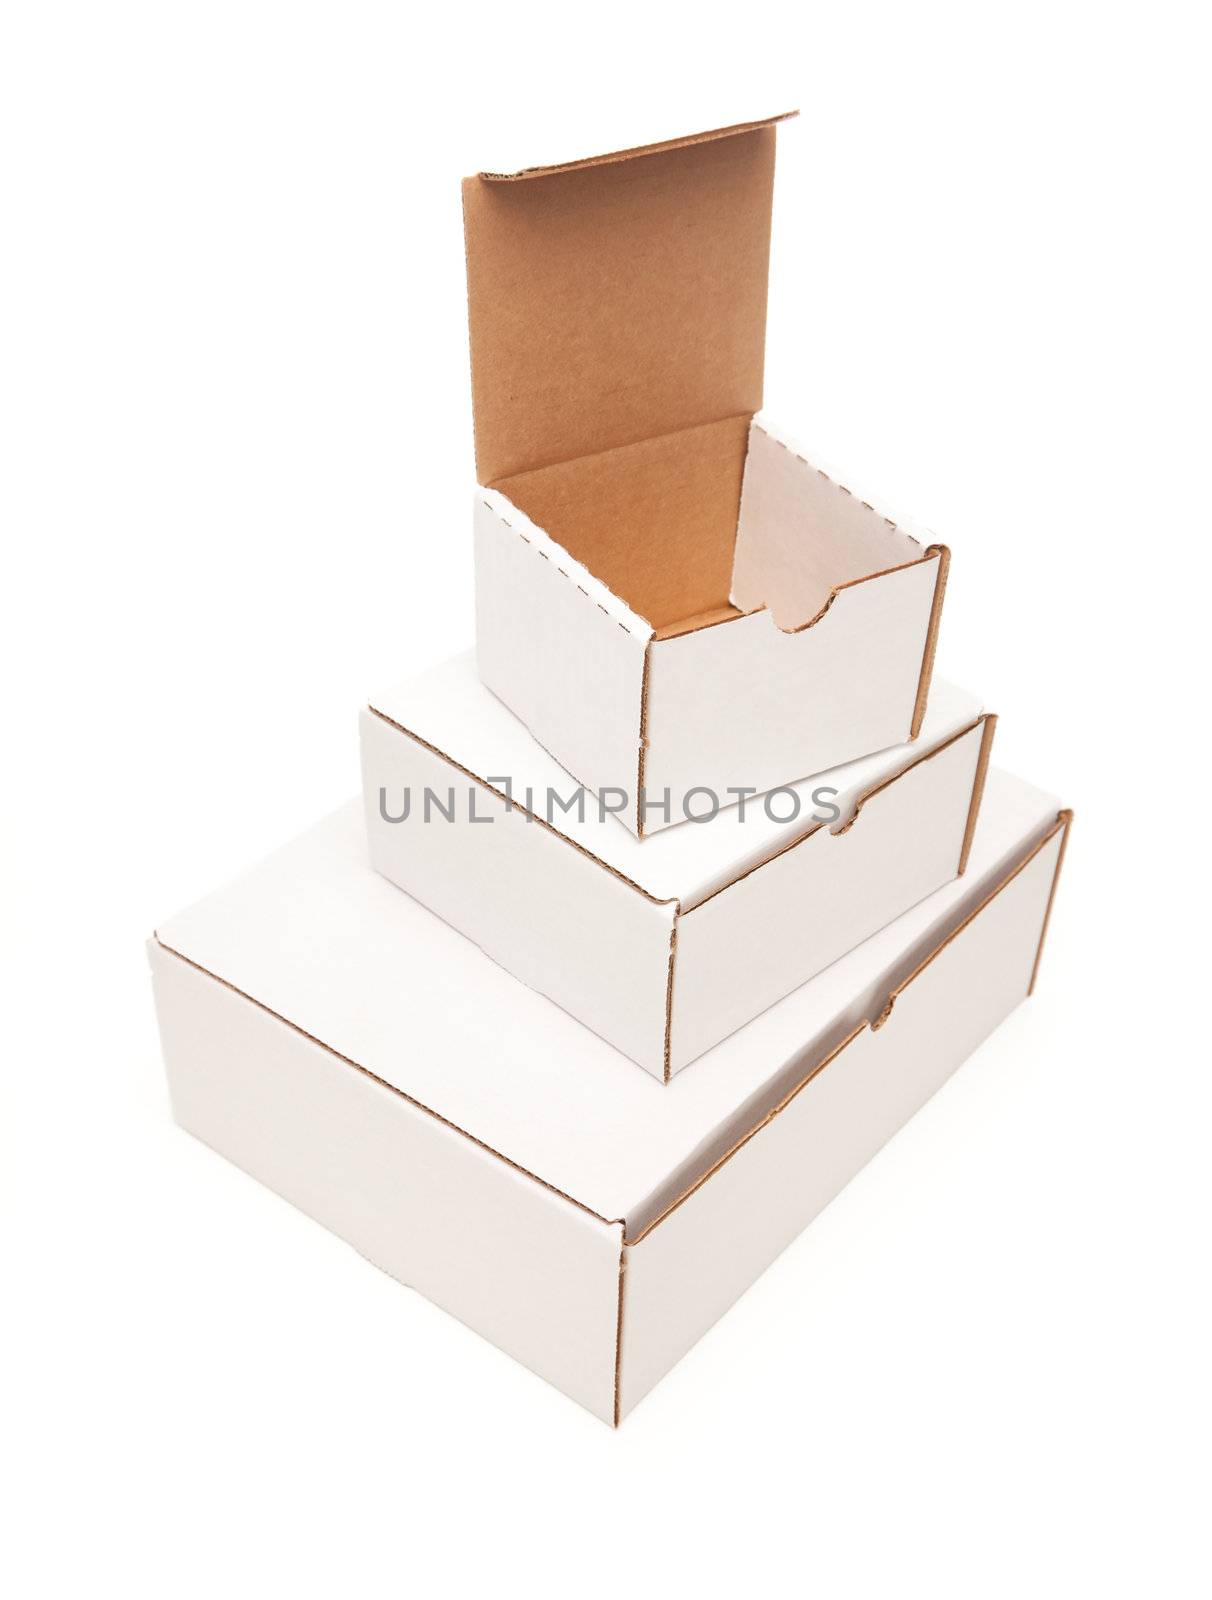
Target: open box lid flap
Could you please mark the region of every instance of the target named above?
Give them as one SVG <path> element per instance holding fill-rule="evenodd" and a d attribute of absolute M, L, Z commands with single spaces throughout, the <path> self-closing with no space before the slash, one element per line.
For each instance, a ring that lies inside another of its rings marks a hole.
<path fill-rule="evenodd" d="M 463 186 L 476 453 L 479 481 L 489 485 L 515 474 L 760 409 L 762 400 L 775 126 L 785 115 L 554 166 L 467 178 Z"/>

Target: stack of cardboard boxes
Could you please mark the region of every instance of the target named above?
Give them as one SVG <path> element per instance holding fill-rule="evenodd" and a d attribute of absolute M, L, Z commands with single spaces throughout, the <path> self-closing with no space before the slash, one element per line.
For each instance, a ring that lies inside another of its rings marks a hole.
<path fill-rule="evenodd" d="M 362 715 L 363 798 L 158 931 L 150 952 L 174 1111 L 180 1123 L 601 1417 L 616 1424 L 1033 986 L 1070 818 L 1051 797 L 988 766 L 995 719 L 968 693 L 931 679 L 949 558 L 806 459 L 760 411 L 776 119 L 562 166 L 468 179 L 464 187 L 476 456 L 477 651 L 372 699 Z"/>

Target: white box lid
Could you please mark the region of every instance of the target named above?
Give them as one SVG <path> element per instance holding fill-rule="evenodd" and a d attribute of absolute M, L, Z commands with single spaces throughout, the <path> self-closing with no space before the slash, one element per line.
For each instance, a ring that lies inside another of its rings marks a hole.
<path fill-rule="evenodd" d="M 557 831 L 658 901 L 678 901 L 684 911 L 814 829 L 815 791 L 837 790 L 838 828 L 850 818 L 858 798 L 980 718 L 983 708 L 979 698 L 954 686 L 936 681 L 919 739 L 806 778 L 786 788 L 798 796 L 799 814 L 790 820 L 772 820 L 761 798 L 747 802 L 743 813 L 734 803 L 709 821 L 680 823 L 639 840 L 612 815 L 603 816 L 594 796 L 585 794 L 584 817 L 554 808 L 549 819 L 542 798 L 549 790 L 568 801 L 578 790 L 577 780 L 537 743 L 524 725 L 478 678 L 473 653 L 468 652 L 436 666 L 408 682 L 370 699 L 370 709 L 407 731 L 482 782 L 504 793 L 503 779 L 510 778 L 513 798 L 523 805 L 528 787 L 539 801 L 536 809 Z M 790 799 L 779 790 L 775 814 L 786 818 L 792 809 Z"/>
<path fill-rule="evenodd" d="M 232 883 L 161 926 L 160 942 L 595 1214 L 638 1230 L 774 1103 L 823 1046 L 883 1002 L 892 974 L 981 898 L 1026 845 L 1040 837 L 1057 816 L 1058 801 L 1019 780 L 991 772 L 967 876 L 932 896 L 709 1052 L 666 1087 L 648 1076 L 570 1017 L 510 976 L 467 940 L 370 869 L 359 803 L 354 801 Z"/>

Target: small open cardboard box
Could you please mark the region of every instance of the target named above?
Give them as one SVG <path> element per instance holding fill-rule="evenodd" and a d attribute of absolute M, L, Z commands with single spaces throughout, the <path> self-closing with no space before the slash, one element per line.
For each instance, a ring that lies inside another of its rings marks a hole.
<path fill-rule="evenodd" d="M 776 118 L 560 166 L 468 178 L 463 185 L 478 491 L 475 508 L 478 660 L 481 676 L 560 763 L 591 790 L 623 789 L 632 801 L 620 817 L 638 836 L 669 825 L 665 812 L 644 809 L 643 796 L 672 796 L 674 821 L 691 789 L 764 791 L 916 737 L 926 709 L 948 559 L 814 466 L 758 412 L 761 407 Z"/>
<path fill-rule="evenodd" d="M 352 804 L 226 888 L 161 927 L 149 950 L 174 1114 L 184 1127 L 606 1421 L 618 1423 L 1032 988 L 1069 821 L 1050 797 L 1001 773 L 991 772 L 966 878 L 955 880 L 721 1044 L 664 1088 L 560 1010 L 520 984 L 453 930 L 369 868 L 359 804 Z M 393 1379 L 430 1382 L 403 1363 Z"/>
<path fill-rule="evenodd" d="M 756 1015 L 966 868 L 996 721 L 973 695 L 938 683 L 919 738 L 714 815 L 637 840 L 567 775 L 477 678 L 472 657 L 464 654 L 372 699 L 361 720 L 363 788 L 372 865 L 458 929 L 517 977 L 560 1005 L 650 1073 L 665 1082 Z"/>

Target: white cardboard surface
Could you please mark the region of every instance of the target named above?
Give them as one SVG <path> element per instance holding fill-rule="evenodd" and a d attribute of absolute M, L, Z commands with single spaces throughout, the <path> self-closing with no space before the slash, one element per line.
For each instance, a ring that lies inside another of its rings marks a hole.
<path fill-rule="evenodd" d="M 370 872 L 362 855 L 356 806 L 346 808 L 223 891 L 166 924 L 150 951 L 174 1109 L 182 1124 L 343 1236 L 378 1264 L 450 1310 L 608 1422 L 623 1415 L 1027 990 L 1060 854 L 1054 801 L 1028 786 L 994 773 L 968 879 L 942 890 L 712 1053 L 721 1070 L 686 1074 L 665 1091 L 481 957 L 465 941 Z M 592 1059 L 586 1071 L 566 1072 L 558 1057 L 574 1038 Z M 897 987 L 895 1003 L 877 1031 L 861 1026 Z"/>
<path fill-rule="evenodd" d="M 222 890 L 161 926 L 160 942 L 259 1002 L 606 1220 L 642 1226 L 665 1199 L 669 1185 L 694 1173 L 746 1115 L 744 1108 L 776 1091 L 810 1044 L 839 1024 L 904 952 L 981 891 L 1023 840 L 1049 827 L 1057 812 L 1056 800 L 1013 779 L 992 774 L 968 872 L 718 1045 L 666 1087 L 634 1069 L 617 1051 L 507 974 L 451 928 L 369 869 L 359 802 L 353 802 Z"/>
<path fill-rule="evenodd" d="M 477 489 L 475 512 L 478 664 L 481 677 L 567 770 L 592 790 L 622 790 L 635 802 L 620 818 L 633 832 L 651 835 L 677 822 L 685 795 L 696 787 L 769 789 L 909 739 L 941 567 L 911 536 L 824 476 L 762 418 L 752 425 L 732 579 L 734 601 L 750 614 L 670 639 L 653 639 L 652 628 L 498 491 Z M 672 823 L 654 809 L 640 815 L 636 777 L 644 744 L 643 789 L 660 798 L 667 788 L 672 796 Z"/>
<path fill-rule="evenodd" d="M 671 942 L 677 912 L 676 902 L 657 903 L 557 835 L 513 810 L 496 793 L 474 786 L 450 764 L 367 710 L 361 718 L 361 746 L 370 858 L 376 869 L 473 941 L 515 977 L 560 1006 L 636 1062 L 663 1079 Z M 426 786 L 443 798 L 455 789 L 458 820 L 449 823 L 436 813 L 425 822 L 422 797 Z M 406 823 L 384 823 L 379 810 L 380 789 L 386 789 L 392 808 L 411 790 L 413 813 Z M 467 815 L 473 798 L 477 819 Z M 478 694 L 493 698 L 477 683 Z"/>
<path fill-rule="evenodd" d="M 1041 924 L 1055 875 L 1060 842 L 1055 838 L 897 998 L 887 1023 L 876 1031 L 866 1028 L 750 1141 L 625 1254 L 624 1326 L 629 1330 L 621 1352 L 619 1414 L 625 1415 L 943 1083 L 1029 990 Z"/>
<path fill-rule="evenodd" d="M 745 613 L 767 605 L 778 628 L 796 628 L 825 608 L 836 586 L 920 559 L 924 549 L 918 539 L 845 489 L 759 416 L 750 426 L 748 456 L 739 515 L 731 595 L 732 603 Z"/>
<path fill-rule="evenodd" d="M 621 1228 L 561 1200 L 510 1165 L 274 1017 L 152 943 L 151 952 L 157 1007 L 175 1117 L 184 1127 L 343 1238 L 384 1271 L 421 1292 L 605 1420 L 612 1419 Z"/>
<path fill-rule="evenodd" d="M 837 837 L 824 830 L 679 917 L 672 1001 L 672 1056 L 678 1066 L 688 1063 L 956 875 L 978 773 L 984 727 L 980 723 L 907 770 L 865 802 L 851 829 Z"/>
<path fill-rule="evenodd" d="M 920 736 L 912 744 L 889 747 L 842 766 L 820 770 L 792 785 L 801 803 L 798 821 L 782 821 L 783 806 L 772 806 L 773 820 L 760 800 L 747 805 L 742 823 L 735 805 L 710 824 L 683 823 L 640 841 L 610 815 L 603 820 L 593 802 L 586 803 L 584 818 L 557 811 L 552 820 L 561 833 L 657 900 L 677 900 L 686 910 L 794 841 L 811 827 L 813 791 L 824 786 L 837 790 L 842 823 L 850 816 L 856 796 L 913 763 L 922 754 L 973 723 L 983 713 L 982 701 L 966 690 L 939 681 L 935 686 Z M 510 777 L 513 793 L 521 804 L 528 788 L 538 797 L 550 788 L 566 799 L 576 791 L 576 780 L 478 680 L 473 655 L 466 652 L 371 698 L 370 706 L 481 780 L 501 789 L 501 778 Z"/>
<path fill-rule="evenodd" d="M 803 771 L 821 770 L 908 739 L 937 577 L 938 562 L 931 559 L 840 590 L 826 613 L 804 632 L 780 632 L 766 610 L 650 645 L 646 787 L 657 794 L 669 787 L 676 805 L 691 787 L 744 785 L 762 792 Z"/>
<path fill-rule="evenodd" d="M 580 812 L 547 811 L 547 791 L 569 798 L 577 787 L 476 677 L 469 658 L 462 656 L 375 700 L 361 723 L 363 781 L 371 859 L 377 870 L 457 928 L 516 976 L 561 1006 L 662 1081 L 957 873 L 987 733 L 974 698 L 942 685 L 920 740 L 804 782 L 775 809 L 757 801 L 638 841 L 589 797 Z M 836 794 L 836 831 L 813 825 L 818 800 Z M 472 785 L 469 773 L 489 782 L 493 789 Z M 878 787 L 854 817 L 859 797 Z M 427 794 L 444 807 L 427 809 Z"/>
<path fill-rule="evenodd" d="M 478 489 L 474 508 L 477 653 L 482 680 L 507 704 L 519 710 L 537 742 L 554 752 L 587 788 L 597 792 L 617 786 L 634 799 L 637 783 L 646 648 L 653 630 L 499 493 Z"/>

